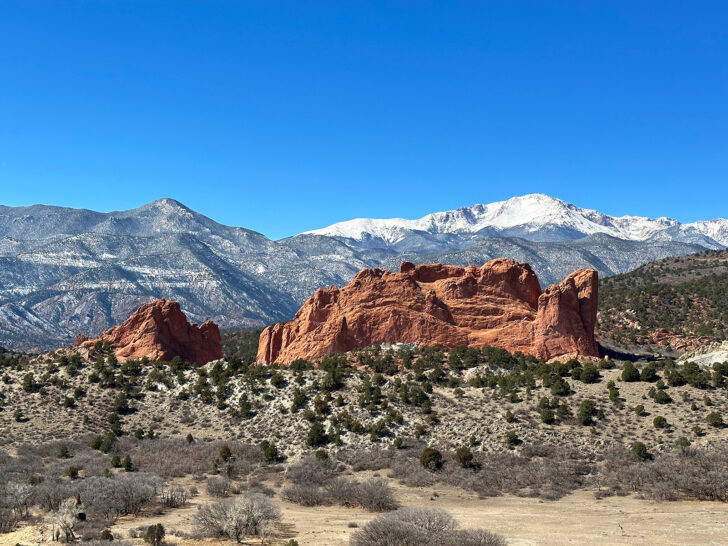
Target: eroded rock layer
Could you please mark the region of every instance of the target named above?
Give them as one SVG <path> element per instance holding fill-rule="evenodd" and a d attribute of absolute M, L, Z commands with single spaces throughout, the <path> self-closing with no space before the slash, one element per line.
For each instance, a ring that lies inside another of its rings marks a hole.
<path fill-rule="evenodd" d="M 376 268 L 362 270 L 343 288 L 318 289 L 298 311 L 293 321 L 268 327 L 261 334 L 257 361 L 264 363 L 287 363 L 299 358 L 314 359 L 333 352 L 344 352 L 373 344 L 402 342 L 450 348 L 459 345 L 481 346 L 490 345 L 534 355 L 546 359 L 567 355 L 598 356 L 598 348 L 594 338 L 597 308 L 597 272 L 592 269 L 576 271 L 561 282 L 542 291 L 536 276 L 529 265 L 509 259 L 495 259 L 482 266 L 459 267 L 437 264 L 416 266 L 405 261 L 398 274 Z"/>
<path fill-rule="evenodd" d="M 103 332 L 98 338 L 85 341 L 79 338 L 80 346 L 91 349 L 98 342 L 108 342 L 117 358 L 122 361 L 129 359 L 170 360 L 177 356 L 186 361 L 202 364 L 222 357 L 221 337 L 218 327 L 215 323 L 208 321 L 199 326 L 189 322 L 177 302 L 161 299 L 141 306 L 123 323 Z"/>

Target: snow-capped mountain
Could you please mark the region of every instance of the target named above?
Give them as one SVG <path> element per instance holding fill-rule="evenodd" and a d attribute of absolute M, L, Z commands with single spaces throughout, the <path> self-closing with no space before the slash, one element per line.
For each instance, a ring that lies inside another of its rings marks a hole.
<path fill-rule="evenodd" d="M 430 234 L 471 234 L 484 232 L 490 236 L 520 237 L 533 241 L 560 241 L 577 239 L 600 232 L 624 240 L 643 241 L 656 237 L 660 240 L 681 241 L 691 235 L 702 235 L 709 239 L 704 242 L 717 248 L 728 246 L 728 220 L 721 219 L 684 224 L 670 218 L 662 217 L 654 219 L 638 216 L 613 217 L 594 210 L 581 208 L 544 194 L 530 194 L 484 205 L 480 204 L 451 211 L 429 214 L 419 219 L 409 220 L 400 218 L 386 219 L 355 219 L 334 224 L 327 227 L 306 232 L 308 234 L 339 237 L 356 240 L 378 240 L 387 245 L 398 245 L 413 232 L 424 232 Z M 661 233 L 672 229 L 672 235 L 660 237 Z"/>
<path fill-rule="evenodd" d="M 41 205 L 0 208 L 0 345 L 21 349 L 51 349 L 70 342 L 77 333 L 93 336 L 124 319 L 139 305 L 159 297 L 177 300 L 192 321 L 215 320 L 224 328 L 258 326 L 292 317 L 302 302 L 318 287 L 346 284 L 357 271 L 368 266 L 396 269 L 402 261 L 478 264 L 502 255 L 531 263 L 543 286 L 559 281 L 575 268 L 594 267 L 603 275 L 626 272 L 649 261 L 728 245 L 728 221 L 722 219 L 684 224 L 666 218 L 612 217 L 539 194 L 424 216 L 418 220 L 355 220 L 276 241 L 248 229 L 222 225 L 171 199 L 161 199 L 132 210 L 106 213 Z"/>

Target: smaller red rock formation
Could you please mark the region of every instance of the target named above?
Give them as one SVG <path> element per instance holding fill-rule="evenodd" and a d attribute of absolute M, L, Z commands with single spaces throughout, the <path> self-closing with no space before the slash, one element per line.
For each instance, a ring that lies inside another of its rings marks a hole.
<path fill-rule="evenodd" d="M 528 264 L 522 264 L 510 259 L 494 259 L 481 267 L 471 266 L 466 268 L 440 264 L 418 265 L 403 262 L 399 274 L 372 268 L 360 271 L 347 286 L 317 290 L 299 310 L 293 321 L 266 328 L 261 334 L 257 359 L 264 363 L 287 363 L 299 358 L 314 359 L 333 352 L 344 352 L 374 344 L 402 342 L 450 348 L 460 345 L 480 346 L 491 345 L 548 359 L 570 355 L 596 357 L 599 353 L 594 336 L 597 308 L 597 273 L 594 269 L 576 271 L 559 283 L 542 292 L 536 276 Z"/>
<path fill-rule="evenodd" d="M 668 347 L 675 351 L 680 352 L 691 351 L 712 340 L 704 336 L 690 337 L 678 334 L 675 332 L 667 330 L 663 328 L 656 328 L 650 335 L 651 342 L 664 347 Z"/>
<path fill-rule="evenodd" d="M 137 360 L 145 357 L 151 360 L 163 360 L 168 361 L 178 356 L 184 360 L 202 365 L 210 361 L 222 358 L 221 336 L 217 325 L 209 320 L 200 326 L 188 322 L 178 302 L 160 299 L 141 306 L 122 324 L 105 331 L 98 338 L 80 342 L 80 346 L 90 349 L 98 342 L 108 342 L 116 357 L 121 361 L 130 359 Z"/>
<path fill-rule="evenodd" d="M 82 334 L 78 334 L 74 339 L 74 347 L 78 347 L 80 346 L 89 339 L 87 335 Z"/>

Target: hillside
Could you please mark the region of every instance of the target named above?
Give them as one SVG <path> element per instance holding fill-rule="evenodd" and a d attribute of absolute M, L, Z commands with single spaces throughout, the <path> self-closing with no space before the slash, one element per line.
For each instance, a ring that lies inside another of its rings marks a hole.
<path fill-rule="evenodd" d="M 657 329 L 662 328 L 688 338 L 708 338 L 712 340 L 722 340 L 728 338 L 728 250 L 703 252 L 681 257 L 664 259 L 643 266 L 631 272 L 603 279 L 600 283 L 599 323 L 598 330 L 601 337 L 621 342 L 651 343 L 650 334 Z"/>
<path fill-rule="evenodd" d="M 725 505 L 714 502 L 710 519 L 694 515 L 703 509 L 695 501 L 727 501 L 728 477 L 725 463 L 728 365 L 716 366 L 710 371 L 668 360 L 635 366 L 604 360 L 596 366 L 577 362 L 549 363 L 496 349 L 457 348 L 448 354 L 431 348 L 390 352 L 374 347 L 322 359 L 317 370 L 304 360 L 288 368 L 248 366 L 235 358 L 198 367 L 180 361 L 121 364 L 102 351 L 87 361 L 74 357 L 0 360 L 3 389 L 0 400 L 0 489 L 1 539 L 11 544 L 36 542 L 43 518 L 57 518 L 64 499 L 81 499 L 87 518 L 74 522 L 73 533 L 90 541 L 108 530 L 120 543 L 140 545 L 148 526 L 161 522 L 177 544 L 227 544 L 225 528 L 209 527 L 197 515 L 228 504 L 266 498 L 282 511 L 268 532 L 276 545 L 345 543 L 378 514 L 400 507 L 440 506 L 471 523 L 516 538 L 524 536 L 523 521 L 494 523 L 481 512 L 501 503 L 547 501 L 562 526 L 577 496 L 582 516 L 604 518 L 604 504 L 617 503 L 614 510 L 637 512 L 653 505 L 640 500 L 690 502 L 691 531 L 675 530 L 678 543 L 698 542 L 714 531 L 715 512 Z M 597 525 L 601 532 L 615 532 L 616 524 L 572 522 L 577 537 L 587 537 Z M 406 544 L 504 544 L 456 538 L 449 542 L 410 541 Z M 643 525 L 620 514 L 618 519 L 634 533 Z"/>

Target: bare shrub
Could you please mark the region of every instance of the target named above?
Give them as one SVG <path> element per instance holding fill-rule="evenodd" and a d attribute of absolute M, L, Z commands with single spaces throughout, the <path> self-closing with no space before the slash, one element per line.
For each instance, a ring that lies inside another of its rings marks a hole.
<path fill-rule="evenodd" d="M 191 495 L 189 491 L 181 487 L 172 485 L 173 486 L 165 486 L 160 489 L 160 498 L 164 507 L 175 508 L 180 507 L 185 505 L 189 499 Z"/>
<path fill-rule="evenodd" d="M 205 505 L 200 508 L 195 518 L 195 525 L 205 536 L 220 537 L 225 537 L 235 540 L 240 543 L 244 537 L 249 535 L 265 537 L 271 533 L 274 526 L 280 519 L 280 511 L 277 505 L 266 496 L 256 493 L 249 493 L 242 496 L 212 504 Z"/>
<path fill-rule="evenodd" d="M 393 491 L 388 485 L 386 480 L 379 478 L 372 478 L 359 484 L 356 488 L 356 500 L 359 505 L 368 510 L 377 512 L 394 510 L 400 506 L 394 497 Z"/>
<path fill-rule="evenodd" d="M 7 533 L 13 530 L 15 526 L 20 519 L 17 515 L 12 509 L 5 506 L 0 506 L 0 533 Z"/>
<path fill-rule="evenodd" d="M 320 485 L 325 483 L 339 474 L 339 463 L 331 458 L 321 459 L 311 456 L 309 456 L 288 467 L 286 474 L 287 479 L 296 484 L 315 484 Z"/>
<path fill-rule="evenodd" d="M 220 498 L 229 496 L 231 492 L 231 482 L 228 478 L 213 477 L 209 477 L 206 483 L 206 492 L 212 496 Z"/>
<path fill-rule="evenodd" d="M 687 499 L 728 501 L 728 468 L 725 464 L 727 454 L 725 448 L 716 448 L 709 450 L 700 450 L 689 448 L 683 448 L 657 455 L 652 461 L 637 461 L 634 457 L 628 461 L 617 451 L 610 453 L 617 461 L 605 457 L 605 480 L 613 487 L 623 487 L 640 493 L 655 500 L 672 500 Z"/>
<path fill-rule="evenodd" d="M 297 483 L 285 488 L 281 493 L 282 497 L 290 502 L 304 506 L 318 506 L 328 503 L 327 495 L 323 493 L 319 486 L 315 484 L 309 484 Z"/>
<path fill-rule="evenodd" d="M 351 466 L 354 471 L 372 470 L 373 471 L 389 468 L 393 458 L 394 450 L 390 448 L 373 448 L 368 450 L 360 449 L 349 449 L 343 450 L 336 455 L 343 462 Z"/>
<path fill-rule="evenodd" d="M 441 509 L 420 507 L 418 508 L 406 507 L 378 517 L 366 524 L 363 528 L 352 535 L 350 543 L 353 546 L 390 546 L 394 545 L 413 546 L 505 546 L 506 542 L 502 537 L 485 530 L 455 530 L 456 522 L 449 513 Z"/>
<path fill-rule="evenodd" d="M 226 444 L 231 452 L 231 457 L 234 461 L 237 470 L 246 469 L 258 464 L 260 457 L 260 447 L 240 442 L 226 442 L 220 441 L 187 443 L 184 438 L 165 439 L 161 438 L 151 442 L 139 442 L 126 449 L 125 453 L 129 454 L 134 462 L 136 467 L 142 470 L 149 471 L 165 477 L 180 477 L 192 474 L 202 474 L 208 471 L 213 461 L 219 457 L 221 447 Z"/>
<path fill-rule="evenodd" d="M 444 546 L 507 546 L 506 540 L 501 536 L 486 530 L 477 529 L 475 530 L 459 530 L 453 531 L 447 535 L 441 543 Z"/>
<path fill-rule="evenodd" d="M 423 468 L 417 459 L 410 458 L 399 459 L 392 463 L 390 477 L 397 479 L 404 485 L 411 487 L 424 487 L 434 484 L 434 475 Z"/>
<path fill-rule="evenodd" d="M 351 507 L 358 505 L 357 498 L 359 482 L 350 480 L 343 478 L 335 478 L 326 485 L 326 492 L 328 496 L 333 502 L 342 506 Z"/>
<path fill-rule="evenodd" d="M 480 461 L 480 471 L 469 481 L 470 487 L 482 494 L 507 493 L 537 496 L 549 500 L 557 499 L 587 484 L 589 475 L 594 471 L 594 465 L 585 460 L 572 457 L 569 452 L 556 450 L 551 457 L 530 457 L 508 453 L 497 453 L 489 454 Z M 462 474 L 444 472 L 440 478 L 447 483 L 463 486 L 468 483 L 462 479 Z"/>
<path fill-rule="evenodd" d="M 351 546 L 387 546 L 391 545 L 414 546 L 433 544 L 440 544 L 446 535 L 455 529 L 455 521 L 446 511 L 436 508 L 416 508 L 406 507 L 378 517 L 368 523 L 361 529 L 353 534 L 350 541 Z"/>
<path fill-rule="evenodd" d="M 79 482 L 77 494 L 84 504 L 88 513 L 99 515 L 109 519 L 128 514 L 138 514 L 143 507 L 152 502 L 156 496 L 160 483 L 159 477 L 152 474 L 142 473 L 126 473 L 117 475 L 112 478 L 104 478 L 94 477 L 85 479 Z"/>
<path fill-rule="evenodd" d="M 8 482 L 0 491 L 1 496 L 0 505 L 4 505 L 12 510 L 19 518 L 23 518 L 27 516 L 31 502 L 32 486 L 26 483 L 12 482 Z"/>
<path fill-rule="evenodd" d="M 71 483 L 57 480 L 46 480 L 34 487 L 32 496 L 33 502 L 41 507 L 44 511 L 49 512 L 58 509 L 61 502 L 67 498 L 76 494 L 76 488 Z"/>
<path fill-rule="evenodd" d="M 66 543 L 74 541 L 76 537 L 74 528 L 80 522 L 79 515 L 84 512 L 83 505 L 75 498 L 71 497 L 61 502 L 57 510 L 50 512 L 47 517 L 52 525 L 57 526 L 64 535 Z"/>
<path fill-rule="evenodd" d="M 336 478 L 326 485 L 326 494 L 332 502 L 348 507 L 359 506 L 368 510 L 377 512 L 393 510 L 399 507 L 399 503 L 395 500 L 392 489 L 388 485 L 386 480 L 379 478 L 372 478 L 363 482 L 352 481 L 342 478 Z"/>

